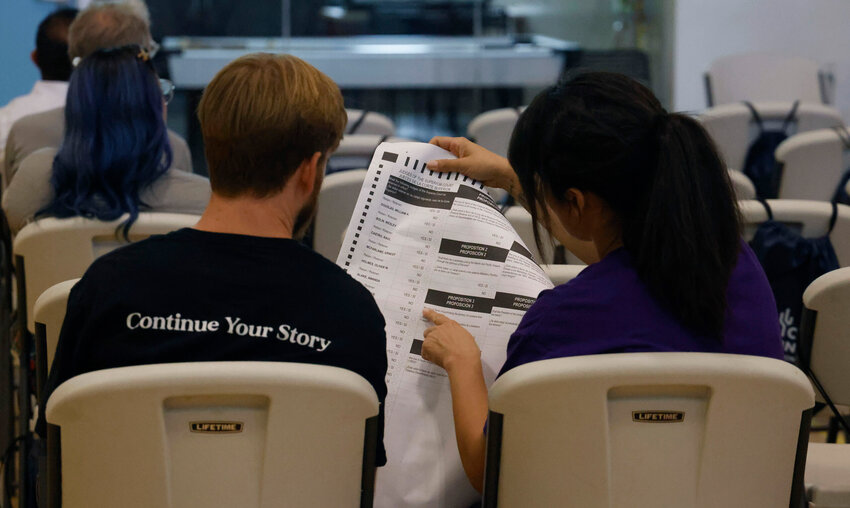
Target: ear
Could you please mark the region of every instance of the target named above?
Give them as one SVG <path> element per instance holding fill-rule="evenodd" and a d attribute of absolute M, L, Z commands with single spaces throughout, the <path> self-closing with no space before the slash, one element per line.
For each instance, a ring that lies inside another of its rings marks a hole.
<path fill-rule="evenodd" d="M 318 178 L 319 172 L 324 170 L 320 165 L 320 161 L 322 156 L 322 152 L 316 152 L 310 157 L 303 160 L 296 172 L 296 176 L 298 181 L 299 187 L 301 187 L 305 194 L 310 195 L 314 191 L 314 187 L 321 181 Z"/>
<path fill-rule="evenodd" d="M 39 66 L 38 61 L 38 57 L 37 50 L 33 50 L 30 55 L 31 59 L 31 60 L 36 66 L 37 67 Z"/>
<path fill-rule="evenodd" d="M 587 197 L 584 192 L 575 188 L 569 188 L 565 194 L 565 200 L 569 207 L 570 213 L 579 218 L 586 212 L 587 201 Z"/>

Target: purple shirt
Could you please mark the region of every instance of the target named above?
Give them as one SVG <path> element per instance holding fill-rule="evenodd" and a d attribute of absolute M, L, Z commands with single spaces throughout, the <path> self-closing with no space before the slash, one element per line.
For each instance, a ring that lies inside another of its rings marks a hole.
<path fill-rule="evenodd" d="M 507 359 L 499 375 L 510 369 L 528 362 L 559 357 L 624 352 L 710 352 L 744 354 L 783 359 L 783 352 L 775 301 L 766 277 L 752 250 L 744 242 L 727 288 L 727 308 L 722 343 L 711 337 L 696 333 L 684 327 L 653 298 L 633 267 L 629 254 L 622 248 L 615 250 L 600 261 L 587 267 L 574 279 L 553 289 L 541 292 L 536 302 L 526 313 L 507 346 Z"/>

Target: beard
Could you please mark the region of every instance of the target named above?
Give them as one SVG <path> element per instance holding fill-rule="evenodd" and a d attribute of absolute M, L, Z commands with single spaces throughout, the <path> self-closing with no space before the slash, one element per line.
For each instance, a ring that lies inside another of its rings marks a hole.
<path fill-rule="evenodd" d="M 293 229 L 293 238 L 297 240 L 301 240 L 307 232 L 315 217 L 316 213 L 318 197 L 322 180 L 320 176 L 317 182 L 309 199 L 299 211 L 295 219 Z"/>

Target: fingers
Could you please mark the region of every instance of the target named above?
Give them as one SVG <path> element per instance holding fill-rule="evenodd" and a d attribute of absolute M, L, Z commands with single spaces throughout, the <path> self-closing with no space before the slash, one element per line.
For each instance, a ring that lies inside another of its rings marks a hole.
<path fill-rule="evenodd" d="M 453 321 L 450 318 L 431 309 L 425 308 L 423 311 L 423 317 L 424 317 L 438 326 L 445 323 Z M 425 331 L 426 333 L 430 330 L 435 327 L 432 327 Z"/>
<path fill-rule="evenodd" d="M 463 173 L 463 170 L 468 167 L 466 162 L 459 159 L 438 159 L 429 161 L 426 163 L 426 167 L 430 170 L 440 172 L 456 172 Z"/>
<path fill-rule="evenodd" d="M 459 154 L 454 152 L 457 148 L 457 140 L 465 138 L 450 137 L 446 136 L 435 136 L 428 142 L 453 153 L 457 156 Z"/>

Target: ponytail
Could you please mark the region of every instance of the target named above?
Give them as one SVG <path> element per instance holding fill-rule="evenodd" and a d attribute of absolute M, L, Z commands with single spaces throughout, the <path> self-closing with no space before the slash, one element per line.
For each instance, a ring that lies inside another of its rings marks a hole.
<path fill-rule="evenodd" d="M 695 119 L 682 115 L 661 113 L 654 128 L 657 144 L 657 159 L 650 172 L 648 189 L 637 202 L 634 212 L 623 218 L 623 242 L 641 279 L 655 297 L 677 317 L 684 326 L 720 338 L 723 331 L 728 280 L 735 265 L 740 247 L 740 231 L 738 211 L 728 174 L 710 138 Z"/>
<path fill-rule="evenodd" d="M 649 90 L 624 75 L 608 73 L 585 73 L 541 93 L 528 107 L 518 121 L 510 143 L 509 158 L 523 188 L 533 218 L 549 221 L 544 195 L 562 198 L 570 188 L 595 193 L 611 207 L 621 223 L 623 244 L 639 276 L 655 299 L 687 328 L 722 340 L 728 282 L 740 249 L 740 220 L 728 173 L 710 137 L 696 120 L 684 115 L 667 113 Z"/>

